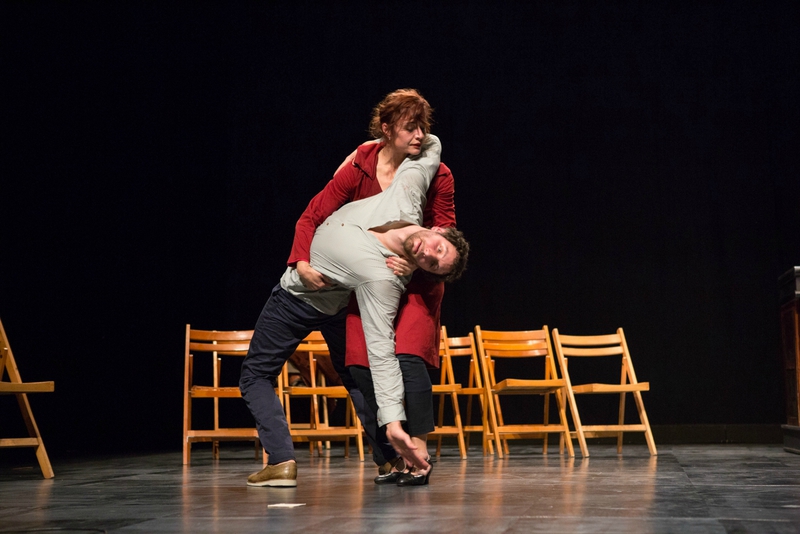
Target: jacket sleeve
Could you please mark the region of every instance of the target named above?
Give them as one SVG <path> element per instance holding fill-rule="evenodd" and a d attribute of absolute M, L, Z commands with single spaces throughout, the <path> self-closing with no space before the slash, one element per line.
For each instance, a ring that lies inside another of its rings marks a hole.
<path fill-rule="evenodd" d="M 295 267 L 298 261 L 310 261 L 310 248 L 316 228 L 330 215 L 343 205 L 353 199 L 358 182 L 360 170 L 353 165 L 353 159 L 352 155 L 337 171 L 325 187 L 309 203 L 297 222 L 291 253 L 287 263 L 291 267 Z"/>
<path fill-rule="evenodd" d="M 456 220 L 454 202 L 454 180 L 450 170 L 446 165 L 441 164 L 437 172 L 437 174 L 429 189 L 425 213 L 425 226 L 436 226 L 445 228 L 450 227 L 456 227 Z"/>

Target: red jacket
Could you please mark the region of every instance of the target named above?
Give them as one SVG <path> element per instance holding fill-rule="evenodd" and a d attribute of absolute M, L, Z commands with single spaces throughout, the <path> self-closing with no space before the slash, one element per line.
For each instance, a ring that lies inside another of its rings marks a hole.
<path fill-rule="evenodd" d="M 349 201 L 363 199 L 382 192 L 376 177 L 377 155 L 384 144 L 370 143 L 359 146 L 354 157 L 341 167 L 321 192 L 314 197 L 297 222 L 294 241 L 288 265 L 295 266 L 298 261 L 309 261 L 311 243 L 317 226 L 337 209 Z M 395 322 L 396 342 L 396 353 L 421 356 L 430 367 L 439 367 L 439 324 L 441 303 L 444 291 L 444 283 L 429 281 L 422 272 L 415 272 L 400 302 Z M 423 214 L 423 226 L 455 227 L 454 192 L 454 180 L 448 167 L 441 163 L 439 169 L 428 190 L 427 201 Z M 366 345 L 355 296 L 350 301 L 347 320 L 347 365 L 357 365 L 368 366 Z"/>

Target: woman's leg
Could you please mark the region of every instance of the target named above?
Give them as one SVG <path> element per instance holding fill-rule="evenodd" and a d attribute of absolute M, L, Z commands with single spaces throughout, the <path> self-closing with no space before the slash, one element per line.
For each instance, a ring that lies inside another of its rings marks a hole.
<path fill-rule="evenodd" d="M 418 356 L 407 354 L 398 354 L 397 357 L 402 371 L 405 393 L 405 406 L 407 421 L 407 430 L 422 457 L 428 458 L 427 445 L 427 435 L 435 429 L 434 420 L 431 379 L 424 360 Z M 430 466 L 419 472 L 423 474 L 430 470 Z"/>

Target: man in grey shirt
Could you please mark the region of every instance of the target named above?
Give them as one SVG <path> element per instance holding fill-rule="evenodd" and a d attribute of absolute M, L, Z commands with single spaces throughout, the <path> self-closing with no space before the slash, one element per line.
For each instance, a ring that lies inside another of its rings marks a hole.
<path fill-rule="evenodd" d="M 393 324 L 400 298 L 410 277 L 399 277 L 386 267 L 385 258 L 394 255 L 401 255 L 417 266 L 443 279 L 456 279 L 465 268 L 468 246 L 456 229 L 426 229 L 420 226 L 428 187 L 439 165 L 441 146 L 436 136 L 428 135 L 421 156 L 407 158 L 400 166 L 390 186 L 381 194 L 345 205 L 330 216 L 317 230 L 311 245 L 311 265 L 331 282 L 331 286 L 318 290 L 305 289 L 295 269 L 288 268 L 261 314 L 242 371 L 240 389 L 256 421 L 260 440 L 269 455 L 269 464 L 264 470 L 249 477 L 247 484 L 261 486 L 296 486 L 296 466 L 291 438 L 282 408 L 272 387 L 283 365 L 301 340 L 312 330 L 321 330 L 327 341 L 334 363 L 344 361 L 344 333 L 337 318 L 342 318 L 351 292 L 355 291 L 361 313 L 378 408 L 378 425 L 387 425 L 386 434 L 391 444 L 407 463 L 425 469 L 427 462 L 415 454 L 415 448 L 400 424 L 406 419 L 402 403 L 404 392 L 402 376 L 395 352 Z"/>

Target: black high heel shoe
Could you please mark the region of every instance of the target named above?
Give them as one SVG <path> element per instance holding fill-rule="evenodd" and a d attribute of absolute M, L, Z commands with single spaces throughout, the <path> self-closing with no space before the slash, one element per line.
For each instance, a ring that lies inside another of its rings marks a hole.
<path fill-rule="evenodd" d="M 379 470 L 379 475 L 374 480 L 375 484 L 383 485 L 384 484 L 395 484 L 402 474 L 402 470 L 406 469 L 402 459 L 398 457 L 384 464 Z M 393 468 L 398 470 L 393 471 Z"/>
<path fill-rule="evenodd" d="M 427 460 L 430 467 L 426 474 L 415 474 L 412 472 L 403 472 L 397 480 L 397 486 L 417 486 L 428 485 L 433 466 L 430 457 Z"/>

